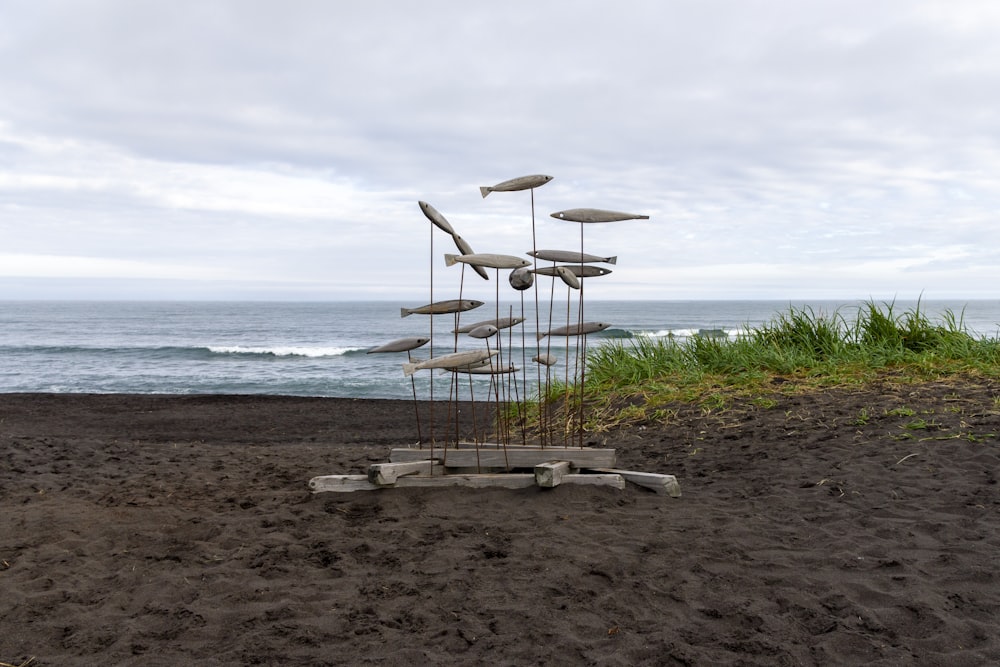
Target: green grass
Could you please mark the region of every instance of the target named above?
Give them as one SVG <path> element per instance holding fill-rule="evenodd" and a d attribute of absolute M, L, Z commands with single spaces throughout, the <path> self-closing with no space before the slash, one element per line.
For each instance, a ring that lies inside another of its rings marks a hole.
<path fill-rule="evenodd" d="M 612 341 L 588 350 L 585 393 L 587 403 L 588 429 L 597 430 L 625 422 L 669 416 L 671 402 L 697 403 L 706 413 L 723 411 L 733 396 L 750 396 L 758 409 L 770 409 L 775 403 L 771 396 L 831 387 L 862 387 L 877 380 L 903 384 L 960 376 L 1000 377 L 1000 339 L 975 337 L 966 330 L 962 318 L 947 310 L 935 323 L 918 307 L 899 314 L 893 303 L 866 302 L 853 313 L 818 314 L 811 309 L 791 307 L 758 327 L 746 327 L 734 338 L 696 336 L 685 339 L 640 338 Z M 550 401 L 572 402 L 577 394 L 560 385 L 549 393 Z M 858 415 L 858 422 L 867 421 L 868 415 Z"/>

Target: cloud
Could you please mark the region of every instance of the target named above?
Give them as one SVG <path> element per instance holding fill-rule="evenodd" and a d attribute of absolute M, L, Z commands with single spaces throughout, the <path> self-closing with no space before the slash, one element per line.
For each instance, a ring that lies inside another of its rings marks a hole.
<path fill-rule="evenodd" d="M 600 289 L 609 295 L 660 294 L 662 299 L 746 294 L 783 298 L 782 290 L 862 299 L 872 293 L 982 294 L 998 247 L 1000 100 L 1000 14 L 989 1 L 794 2 L 790 0 L 602 3 L 512 2 L 500 7 L 449 3 L 183 2 L 165 5 L 107 0 L 82 4 L 41 0 L 10 9 L 0 36 L 0 251 L 8 256 L 68 258 L 36 265 L 88 270 L 72 258 L 87 257 L 107 267 L 160 267 L 150 279 L 201 280 L 231 294 L 223 275 L 246 281 L 242 295 L 273 293 L 265 285 L 307 298 L 409 295 L 428 279 L 429 230 L 415 202 L 427 199 L 443 212 L 477 251 L 523 252 L 531 246 L 529 194 L 505 193 L 482 200 L 476 187 L 531 173 L 550 173 L 556 180 L 536 192 L 536 233 L 547 248 L 579 244 L 579 229 L 547 219 L 552 210 L 589 206 L 647 213 L 651 221 L 585 229 L 595 252 L 621 255 L 622 263 Z M 2 275 L 29 269 L 11 260 Z"/>

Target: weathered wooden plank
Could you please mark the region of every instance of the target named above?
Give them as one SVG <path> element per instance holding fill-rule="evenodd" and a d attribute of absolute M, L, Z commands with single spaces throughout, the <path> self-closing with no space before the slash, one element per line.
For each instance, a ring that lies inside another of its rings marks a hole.
<path fill-rule="evenodd" d="M 327 475 L 312 478 L 308 484 L 313 493 L 326 492 L 351 492 L 365 490 L 373 490 L 382 488 L 370 482 L 367 475 Z"/>
<path fill-rule="evenodd" d="M 534 470 L 535 480 L 538 486 L 547 488 L 551 488 L 557 486 L 561 483 L 563 476 L 569 473 L 571 465 L 568 461 L 548 461 L 535 466 Z"/>
<path fill-rule="evenodd" d="M 428 460 L 396 463 L 381 463 L 369 465 L 368 476 L 369 481 L 378 485 L 387 485 L 394 484 L 399 477 L 410 475 L 420 475 L 427 476 L 432 475 L 436 472 L 442 472 L 441 465 L 438 461 Z M 438 470 L 434 470 L 435 466 Z"/>
<path fill-rule="evenodd" d="M 518 489 L 531 487 L 536 485 L 535 475 L 524 473 L 503 473 L 501 474 L 456 474 L 428 477 L 411 475 L 397 478 L 395 484 L 382 486 L 370 482 L 367 475 L 330 475 L 315 477 L 309 481 L 309 487 L 314 493 L 367 491 L 392 488 L 436 488 L 453 487 Z M 561 484 L 610 486 L 624 490 L 626 482 L 620 474 L 564 474 L 561 479 Z"/>
<path fill-rule="evenodd" d="M 473 468 L 499 467 L 504 468 L 532 468 L 541 463 L 552 460 L 566 460 L 575 468 L 613 467 L 615 462 L 615 449 L 545 448 L 509 447 L 505 449 L 461 449 L 435 450 L 434 458 L 440 460 L 446 467 Z M 404 462 L 428 459 L 428 450 L 397 448 L 390 451 L 390 462 Z"/>
<path fill-rule="evenodd" d="M 564 485 L 570 484 L 600 486 L 610 486 L 622 490 L 626 488 L 626 481 L 621 475 L 615 474 L 565 474 L 561 479 L 561 484 Z"/>
<path fill-rule="evenodd" d="M 674 475 L 643 472 L 622 470 L 611 468 L 588 468 L 596 472 L 614 474 L 618 474 L 628 481 L 643 487 L 651 489 L 658 493 L 666 494 L 672 497 L 681 497 L 680 485 Z"/>

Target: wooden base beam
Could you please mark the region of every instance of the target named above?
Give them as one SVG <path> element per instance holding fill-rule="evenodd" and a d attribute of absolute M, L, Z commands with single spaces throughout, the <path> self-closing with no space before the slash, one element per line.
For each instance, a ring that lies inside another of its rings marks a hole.
<path fill-rule="evenodd" d="M 567 461 L 575 468 L 614 468 L 616 458 L 614 449 L 513 447 L 495 448 L 482 446 L 478 449 L 454 448 L 435 450 L 434 458 L 449 468 L 533 468 L 539 464 L 554 460 Z M 390 452 L 390 462 L 409 462 L 428 459 L 429 453 L 427 449 L 394 448 Z"/>
<path fill-rule="evenodd" d="M 468 475 L 454 474 L 434 476 L 400 476 L 393 485 L 378 485 L 369 481 L 368 475 L 331 475 L 315 477 L 309 481 L 309 487 L 314 493 L 325 492 L 348 492 L 374 490 L 389 488 L 440 488 L 457 486 L 475 488 L 502 488 L 515 489 L 536 486 L 535 474 L 521 474 L 503 473 L 486 475 L 478 474 Z M 626 481 L 620 474 L 566 474 L 561 477 L 561 484 L 596 485 L 625 489 Z"/>
<path fill-rule="evenodd" d="M 674 475 L 622 470 L 611 468 L 589 468 L 595 472 L 619 475 L 629 482 L 648 488 L 658 493 L 668 495 L 672 497 L 681 497 L 680 485 Z"/>
<path fill-rule="evenodd" d="M 409 475 L 430 476 L 443 473 L 443 468 L 438 461 L 428 460 L 399 463 L 386 463 L 372 464 L 368 471 L 368 480 L 377 485 L 392 485 L 401 477 Z"/>

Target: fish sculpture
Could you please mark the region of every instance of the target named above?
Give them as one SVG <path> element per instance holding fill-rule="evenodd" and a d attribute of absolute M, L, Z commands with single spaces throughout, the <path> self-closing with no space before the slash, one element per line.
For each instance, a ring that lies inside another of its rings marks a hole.
<path fill-rule="evenodd" d="M 432 303 L 415 308 L 401 308 L 401 317 L 406 317 L 412 314 L 429 314 L 431 315 L 462 312 L 476 308 L 483 305 L 483 302 L 475 300 L 446 300 Z"/>
<path fill-rule="evenodd" d="M 578 278 L 597 277 L 611 274 L 612 270 L 601 267 L 589 265 L 558 265 L 533 269 L 532 272 L 540 275 L 553 276 L 559 275 L 559 269 L 565 269 L 573 273 Z"/>
<path fill-rule="evenodd" d="M 498 328 L 490 324 L 485 324 L 468 331 L 468 336 L 479 339 L 483 339 L 491 337 L 497 334 L 499 330 Z"/>
<path fill-rule="evenodd" d="M 431 358 L 419 362 L 403 363 L 404 376 L 413 375 L 417 370 L 434 369 L 444 369 L 472 364 L 478 361 L 497 355 L 499 351 L 479 350 L 473 350 L 453 353 Z"/>
<path fill-rule="evenodd" d="M 575 274 L 567 266 L 556 266 L 551 268 L 553 268 L 555 272 L 565 284 L 569 286 L 570 288 L 579 290 L 581 287 L 579 280 Z"/>
<path fill-rule="evenodd" d="M 534 281 L 533 275 L 530 269 L 523 267 L 511 272 L 509 276 L 509 282 L 512 288 L 519 291 L 524 291 L 531 287 Z"/>
<path fill-rule="evenodd" d="M 435 225 L 447 233 L 454 235 L 455 233 L 454 229 L 444 216 L 428 203 L 423 201 L 418 201 L 419 206 L 427 218 Z"/>
<path fill-rule="evenodd" d="M 583 322 L 585 323 L 571 325 L 550 330 L 549 332 L 536 334 L 539 341 L 546 336 L 576 336 L 589 334 L 604 330 L 612 325 L 608 323 L 598 322 Z"/>
<path fill-rule="evenodd" d="M 578 208 L 552 213 L 551 217 L 563 220 L 585 223 L 599 223 L 630 220 L 649 219 L 649 215 L 645 215 L 588 208 Z"/>
<path fill-rule="evenodd" d="M 541 186 L 552 180 L 553 176 L 543 175 L 529 175 L 507 180 L 490 187 L 480 187 L 481 194 L 483 198 L 487 197 L 491 192 L 500 192 L 517 191 L 536 188 Z"/>
<path fill-rule="evenodd" d="M 479 253 L 475 254 L 458 255 L 450 254 L 444 254 L 446 266 L 452 266 L 459 262 L 475 266 L 482 266 L 499 269 L 515 269 L 529 266 L 531 262 L 515 256 L 491 253 Z"/>
<path fill-rule="evenodd" d="M 599 262 L 612 264 L 616 264 L 617 256 L 602 257 L 577 251 L 557 250 L 538 250 L 536 251 L 528 251 L 527 254 L 541 260 L 557 262 L 588 263 Z"/>
<path fill-rule="evenodd" d="M 416 338 L 401 338 L 368 350 L 366 354 L 397 352 L 409 351 L 420 347 L 426 344 L 431 339 L 427 338 L 414 337 Z"/>
<path fill-rule="evenodd" d="M 558 362 L 558 358 L 556 356 L 546 353 L 540 354 L 532 358 L 532 361 L 547 366 L 553 366 Z"/>
<path fill-rule="evenodd" d="M 491 325 L 499 329 L 503 329 L 511 327 L 524 322 L 525 318 L 521 317 L 506 317 L 495 319 L 482 321 L 460 327 L 452 330 L 451 333 L 468 333 L 481 326 L 487 325 Z"/>
<path fill-rule="evenodd" d="M 457 234 L 453 234 L 452 237 L 461 255 L 471 255 L 475 252 L 464 238 Z M 485 280 L 489 280 L 488 274 L 483 267 L 476 265 L 471 265 L 477 274 Z"/>

